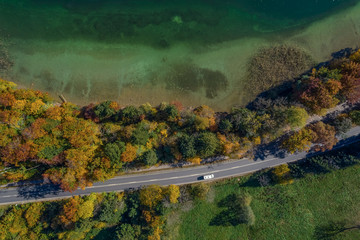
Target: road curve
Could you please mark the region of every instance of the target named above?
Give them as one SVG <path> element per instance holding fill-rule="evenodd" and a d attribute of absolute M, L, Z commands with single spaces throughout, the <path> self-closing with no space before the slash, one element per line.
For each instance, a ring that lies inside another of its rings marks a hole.
<path fill-rule="evenodd" d="M 0 189 L 0 205 L 31 202 L 38 201 L 46 201 L 70 197 L 76 195 L 85 195 L 94 192 L 102 192 L 121 191 L 132 188 L 138 188 L 145 185 L 156 184 L 163 186 L 173 184 L 178 185 L 202 181 L 200 177 L 207 174 L 214 174 L 214 180 L 242 175 L 263 169 L 299 160 L 309 156 L 309 153 L 303 152 L 292 154 L 283 157 L 277 157 L 270 155 L 262 160 L 255 160 L 246 159 L 234 160 L 195 167 L 181 169 L 179 168 L 158 172 L 138 174 L 116 177 L 107 181 L 94 183 L 92 187 L 88 187 L 84 190 L 79 189 L 73 192 L 65 192 L 50 184 L 37 184 L 26 186 L 27 185 Z M 347 138 L 339 142 L 336 146 L 337 148 L 342 147 L 351 143 L 359 141 L 360 127 L 355 127 L 346 133 Z"/>

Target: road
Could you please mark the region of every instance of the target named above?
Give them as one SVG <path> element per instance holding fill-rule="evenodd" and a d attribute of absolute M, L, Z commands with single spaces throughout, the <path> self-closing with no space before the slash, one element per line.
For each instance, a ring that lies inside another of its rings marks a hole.
<path fill-rule="evenodd" d="M 234 160 L 195 167 L 187 168 L 179 168 L 157 172 L 138 174 L 133 174 L 125 176 L 116 177 L 107 181 L 94 183 L 94 185 L 83 190 L 79 189 L 71 193 L 62 191 L 55 186 L 50 184 L 36 184 L 0 189 L 0 205 L 52 200 L 69 197 L 76 195 L 82 195 L 89 194 L 93 192 L 103 192 L 120 191 L 152 184 L 165 185 L 175 184 L 179 185 L 203 181 L 205 181 L 200 179 L 202 175 L 214 174 L 214 180 L 242 175 L 260 170 L 266 168 L 272 167 L 286 163 L 292 162 L 309 157 L 309 153 L 305 152 L 299 152 L 301 153 L 291 154 L 280 157 L 270 154 L 262 159 L 253 160 L 247 159 Z M 339 142 L 335 148 L 339 148 L 354 142 L 360 141 L 360 127 L 355 127 L 346 133 L 347 138 Z"/>

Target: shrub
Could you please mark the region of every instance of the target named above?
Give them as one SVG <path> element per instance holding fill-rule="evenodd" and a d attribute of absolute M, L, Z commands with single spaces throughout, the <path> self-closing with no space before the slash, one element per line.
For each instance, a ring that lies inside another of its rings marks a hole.
<path fill-rule="evenodd" d="M 278 183 L 282 185 L 290 184 L 294 181 L 291 175 L 290 170 L 287 164 L 282 164 L 282 165 L 275 167 L 272 172 L 273 174 L 274 180 Z"/>
<path fill-rule="evenodd" d="M 334 120 L 333 124 L 335 128 L 337 133 L 339 134 L 345 133 L 350 130 L 352 126 L 352 122 L 350 118 L 340 117 L 339 117 Z"/>
<path fill-rule="evenodd" d="M 243 206 L 239 216 L 240 222 L 251 226 L 255 224 L 255 215 L 251 207 L 249 205 L 247 206 Z"/>
<path fill-rule="evenodd" d="M 210 186 L 208 184 L 202 183 L 198 183 L 200 184 L 195 184 L 191 185 L 190 193 L 195 199 L 199 199 L 204 200 L 206 197 L 210 189 Z"/>
<path fill-rule="evenodd" d="M 360 125 L 360 111 L 358 110 L 353 110 L 355 111 L 351 111 L 350 114 L 349 113 L 351 119 L 354 124 L 359 125 Z"/>

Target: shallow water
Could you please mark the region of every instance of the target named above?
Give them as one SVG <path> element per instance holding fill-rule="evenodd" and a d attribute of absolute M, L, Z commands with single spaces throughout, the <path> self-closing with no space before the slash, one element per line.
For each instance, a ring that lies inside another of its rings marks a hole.
<path fill-rule="evenodd" d="M 260 47 L 284 43 L 298 46 L 310 55 L 316 63 L 328 59 L 331 53 L 345 47 L 356 47 L 359 42 L 360 8 L 356 1 L 348 0 L 312 0 L 300 1 L 270 0 L 206 0 L 187 1 L 145 0 L 141 1 L 127 0 L 63 0 L 59 1 L 37 0 L 0 0 L 0 33 L 5 39 L 11 60 L 15 63 L 11 70 L 1 73 L 7 78 L 24 86 L 48 91 L 53 95 L 63 94 L 70 100 L 83 104 L 92 101 L 101 101 L 106 99 L 119 100 L 123 105 L 147 103 L 157 104 L 163 101 L 180 101 L 187 105 L 207 104 L 219 110 L 228 108 L 233 105 L 244 104 L 253 98 L 256 92 L 251 93 L 251 82 L 247 76 L 248 61 Z"/>

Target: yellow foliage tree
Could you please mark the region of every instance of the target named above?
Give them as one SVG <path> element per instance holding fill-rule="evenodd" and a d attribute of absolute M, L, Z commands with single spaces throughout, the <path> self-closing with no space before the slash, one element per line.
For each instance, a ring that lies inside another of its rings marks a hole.
<path fill-rule="evenodd" d="M 276 181 L 280 184 L 283 185 L 290 184 L 294 181 L 291 175 L 290 170 L 287 164 L 282 164 L 282 165 L 275 167 L 272 172 L 273 172 L 275 180 Z"/>
<path fill-rule="evenodd" d="M 169 185 L 167 189 L 167 194 L 169 198 L 170 203 L 177 203 L 178 201 L 179 196 L 180 198 L 180 191 L 179 186 L 175 185 Z"/>
<path fill-rule="evenodd" d="M 162 188 L 158 185 L 150 185 L 146 187 L 141 189 L 140 192 L 140 201 L 142 205 L 147 207 L 151 209 L 156 206 L 163 197 L 163 193 Z"/>
<path fill-rule="evenodd" d="M 136 155 L 137 151 L 137 147 L 132 145 L 129 143 L 127 143 L 126 146 L 125 150 L 121 155 L 121 161 L 126 162 L 131 162 L 136 159 L 137 153 Z"/>
<path fill-rule="evenodd" d="M 286 139 L 282 144 L 283 148 L 287 150 L 288 152 L 293 153 L 297 151 L 308 151 L 315 136 L 314 132 L 309 129 L 305 128 L 301 130 L 297 132 L 296 132 Z"/>
<path fill-rule="evenodd" d="M 86 219 L 92 217 L 93 215 L 94 208 L 96 199 L 96 195 L 95 194 L 91 194 L 86 198 L 88 199 L 83 200 L 83 201 L 80 205 L 77 213 L 79 218 L 84 219 Z"/>
<path fill-rule="evenodd" d="M 33 227 L 37 224 L 39 219 L 40 219 L 42 212 L 44 208 L 43 204 L 40 202 L 36 203 L 32 203 L 30 207 L 26 210 L 25 214 L 25 218 L 29 227 L 31 228 Z"/>
<path fill-rule="evenodd" d="M 191 158 L 188 158 L 187 161 L 197 165 L 200 165 L 201 161 L 201 158 L 199 157 L 195 157 Z"/>

